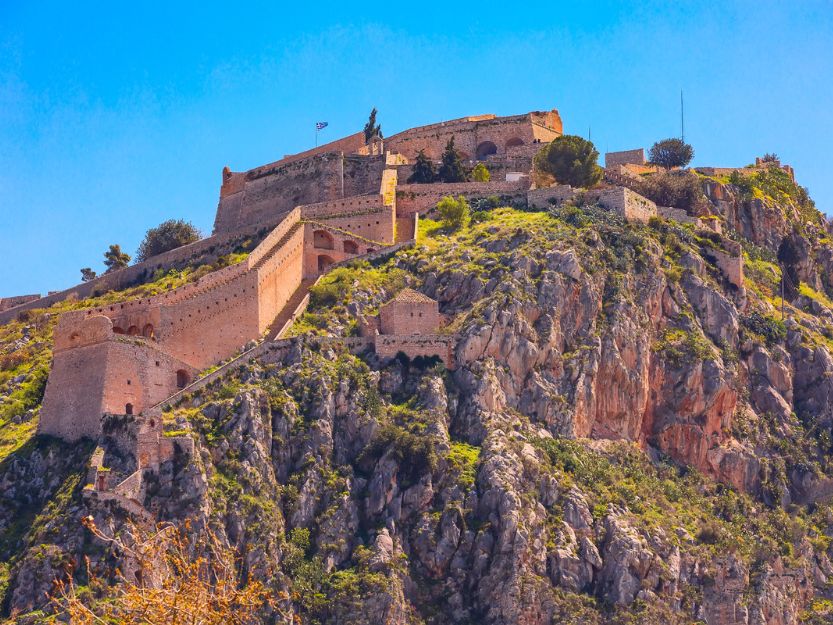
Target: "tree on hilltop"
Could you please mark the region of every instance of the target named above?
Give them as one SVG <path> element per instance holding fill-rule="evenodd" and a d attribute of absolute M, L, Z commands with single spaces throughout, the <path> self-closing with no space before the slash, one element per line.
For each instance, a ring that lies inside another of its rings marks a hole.
<path fill-rule="evenodd" d="M 685 167 L 692 159 L 694 155 L 694 150 L 692 146 L 677 138 L 669 138 L 656 142 L 651 148 L 649 154 L 649 162 L 655 165 L 668 169 L 675 167 Z"/>
<path fill-rule="evenodd" d="M 435 181 L 437 176 L 433 162 L 425 155 L 424 150 L 419 150 L 416 157 L 413 170 L 411 176 L 407 179 L 407 183 L 431 183 Z"/>
<path fill-rule="evenodd" d="M 540 171 L 552 175 L 557 182 L 575 187 L 590 188 L 601 180 L 603 172 L 598 163 L 599 154 L 592 142 L 581 137 L 573 135 L 562 135 L 543 147 L 536 155 L 534 159 L 535 168 Z"/>
<path fill-rule="evenodd" d="M 438 203 L 436 208 L 441 221 L 446 228 L 450 230 L 456 230 L 468 224 L 470 219 L 470 207 L 465 197 L 461 195 L 456 199 L 450 195 L 442 198 Z"/>
<path fill-rule="evenodd" d="M 780 163 L 780 157 L 775 153 L 766 153 L 760 158 L 761 162 L 766 163 Z"/>
<path fill-rule="evenodd" d="M 367 122 L 364 128 L 364 135 L 366 143 L 375 137 L 381 138 L 383 137 L 381 129 L 381 125 L 376 123 L 377 109 L 374 107 L 371 111 Z"/>
<path fill-rule="evenodd" d="M 88 282 L 93 280 L 97 277 L 97 273 L 87 266 L 86 268 L 80 268 L 81 276 L 81 282 Z"/>
<path fill-rule="evenodd" d="M 137 261 L 141 262 L 151 257 L 199 240 L 201 235 L 198 229 L 191 223 L 181 219 L 175 220 L 171 219 L 163 222 L 158 226 L 147 231 L 145 236 L 137 251 Z"/>
<path fill-rule="evenodd" d="M 107 268 L 106 273 L 127 267 L 131 259 L 129 255 L 123 252 L 118 244 L 112 244 L 104 254 L 104 263 Z"/>
<path fill-rule="evenodd" d="M 466 171 L 463 165 L 461 155 L 456 149 L 454 143 L 455 139 L 453 135 L 451 136 L 442 155 L 440 168 L 438 172 L 438 177 L 440 181 L 446 183 L 465 182 L 467 179 Z"/>
<path fill-rule="evenodd" d="M 480 162 L 473 168 L 471 176 L 473 181 L 480 182 L 490 182 L 490 172 L 482 162 Z"/>

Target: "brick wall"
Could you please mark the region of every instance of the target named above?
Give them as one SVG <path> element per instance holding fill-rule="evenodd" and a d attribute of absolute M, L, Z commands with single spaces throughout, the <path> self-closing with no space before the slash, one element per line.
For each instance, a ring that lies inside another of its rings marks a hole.
<path fill-rule="evenodd" d="M 379 314 L 380 322 L 380 333 L 384 335 L 398 335 L 431 334 L 436 333 L 440 323 L 437 301 L 411 302 L 398 301 L 395 299 L 380 308 Z"/>
<path fill-rule="evenodd" d="M 412 359 L 421 356 L 428 357 L 439 356 L 447 368 L 454 369 L 454 360 L 452 352 L 454 341 L 453 337 L 444 335 L 376 335 L 375 340 L 375 352 L 381 358 L 394 358 L 400 351 Z"/>
<path fill-rule="evenodd" d="M 615 187 L 610 189 L 605 190 L 600 194 L 599 201 L 602 206 L 619 214 L 628 220 L 647 222 L 652 217 L 657 215 L 657 208 L 655 203 L 625 187 Z"/>
<path fill-rule="evenodd" d="M 278 163 L 246 172 L 242 190 L 221 196 L 218 206 L 214 229 L 215 233 L 231 231 L 245 225 L 264 223 L 276 223 L 278 215 L 299 205 L 328 201 L 360 194 L 379 193 L 385 161 L 385 156 L 345 156 L 340 152 L 325 152 L 302 159 Z"/>
<path fill-rule="evenodd" d="M 513 147 L 540 142 L 548 142 L 562 134 L 561 120 L 556 110 L 546 112 L 536 112 L 506 117 L 496 117 L 492 115 L 462 118 L 410 129 L 392 136 L 385 140 L 386 149 L 395 153 L 401 153 L 411 160 L 415 158 L 418 151 L 423 150 L 430 158 L 438 160 L 449 139 L 454 136 L 455 146 L 463 155 L 465 159 L 485 158 L 489 154 L 504 154 Z"/>
<path fill-rule="evenodd" d="M 105 274 L 90 282 L 82 283 L 68 289 L 54 293 L 7 310 L 0 312 L 0 324 L 5 323 L 15 318 L 22 311 L 49 307 L 70 297 L 86 298 L 112 290 L 121 290 L 148 279 L 158 270 L 167 271 L 174 268 L 179 269 L 189 265 L 196 265 L 216 262 L 218 258 L 233 251 L 236 247 L 249 238 L 256 238 L 269 231 L 264 225 L 249 225 L 235 232 L 216 235 L 153 257 L 144 262 L 120 270 Z"/>
<path fill-rule="evenodd" d="M 572 199 L 576 193 L 570 185 L 556 185 L 551 187 L 531 190 L 527 193 L 527 203 L 529 208 L 538 209 L 545 209 L 554 205 L 559 205 L 565 201 Z"/>
<path fill-rule="evenodd" d="M 2 311 L 28 303 L 35 301 L 41 298 L 40 294 L 33 294 L 29 295 L 15 296 L 10 297 L 0 298 L 0 311 Z"/>
<path fill-rule="evenodd" d="M 191 378 L 197 371 L 166 353 L 155 348 L 150 342 L 138 338 L 113 335 L 111 330 L 109 335 L 101 341 L 55 352 L 40 414 L 38 432 L 60 437 L 71 442 L 84 437 L 95 438 L 100 434 L 102 413 L 125 414 L 129 403 L 134 414 L 177 391 L 177 371 L 183 371 Z"/>
<path fill-rule="evenodd" d="M 644 148 L 640 148 L 631 150 L 612 152 L 605 153 L 605 168 L 615 168 L 621 165 L 628 164 L 644 165 L 646 162 L 645 152 Z"/>
<path fill-rule="evenodd" d="M 529 187 L 528 179 L 515 182 L 497 181 L 484 183 L 480 182 L 452 183 L 414 184 L 398 185 L 396 202 L 397 216 L 403 217 L 412 215 L 416 213 L 426 214 L 435 208 L 440 199 L 449 195 L 453 196 L 462 195 L 468 198 L 482 198 L 492 195 L 505 196 L 516 196 L 526 202 L 526 191 Z"/>

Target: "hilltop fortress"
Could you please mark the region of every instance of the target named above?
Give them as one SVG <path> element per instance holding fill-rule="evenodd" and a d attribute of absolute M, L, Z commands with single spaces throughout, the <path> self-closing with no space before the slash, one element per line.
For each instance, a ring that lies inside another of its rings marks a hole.
<path fill-rule="evenodd" d="M 245 172 L 224 169 L 213 236 L 46 298 L 27 300 L 0 313 L 0 323 L 28 308 L 45 307 L 70 295 L 85 296 L 129 285 L 155 272 L 198 260 L 205 263 L 227 252 L 247 236 L 263 237 L 245 261 L 213 272 L 195 282 L 161 295 L 62 314 L 55 330 L 53 362 L 40 415 L 39 432 L 73 440 L 99 437 L 103 414 L 131 415 L 149 411 L 189 386 L 201 371 L 231 358 L 253 340 L 278 338 L 302 308 L 311 283 L 333 266 L 350 259 L 386 255 L 415 240 L 419 214 L 433 208 L 439 198 L 450 193 L 478 197 L 496 195 L 527 198 L 532 159 L 538 148 L 562 134 L 561 116 L 556 110 L 506 117 L 487 115 L 463 118 L 407 130 L 384 140 L 359 133 Z M 369 341 L 383 357 L 403 352 L 410 356 L 437 355 L 453 366 L 448 336 L 436 335 L 440 319 L 435 301 L 408 291 L 385 307 Z M 409 185 L 400 183 L 410 175 L 412 161 L 419 150 L 437 160 L 452 136 L 464 159 L 485 162 L 495 182 Z"/>

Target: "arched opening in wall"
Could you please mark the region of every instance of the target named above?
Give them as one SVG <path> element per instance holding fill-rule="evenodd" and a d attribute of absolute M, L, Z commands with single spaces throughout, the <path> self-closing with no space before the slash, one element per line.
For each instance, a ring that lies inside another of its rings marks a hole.
<path fill-rule="evenodd" d="M 183 389 L 189 384 L 190 380 L 190 376 L 187 371 L 183 370 L 177 370 L 176 375 L 176 383 L 178 389 Z"/>
<path fill-rule="evenodd" d="M 316 230 L 313 234 L 313 246 L 318 249 L 327 249 L 331 250 L 334 249 L 334 239 L 329 233 L 323 230 Z"/>
<path fill-rule="evenodd" d="M 125 405 L 125 414 L 128 415 L 133 415 L 133 406 L 130 402 Z"/>
<path fill-rule="evenodd" d="M 140 334 L 138 326 L 133 325 L 128 328 L 127 333 L 127 334 L 131 336 L 136 336 Z"/>
<path fill-rule="evenodd" d="M 145 337 L 150 338 L 154 338 L 155 336 L 154 332 L 154 328 L 152 324 L 146 324 L 143 329 L 142 334 Z"/>
<path fill-rule="evenodd" d="M 368 248 L 366 252 L 368 254 L 375 252 L 375 249 L 371 248 Z"/>
<path fill-rule="evenodd" d="M 479 144 L 476 149 L 476 160 L 484 160 L 490 155 L 497 153 L 497 146 L 493 142 L 489 141 L 484 141 Z"/>
<path fill-rule="evenodd" d="M 114 326 L 113 329 L 113 333 L 116 334 L 124 335 L 125 334 L 125 330 L 120 327 L 116 326 Z"/>
<path fill-rule="evenodd" d="M 318 271 L 321 272 L 325 271 L 327 268 L 335 262 L 331 257 L 324 255 L 318 255 Z"/>
<path fill-rule="evenodd" d="M 352 241 L 343 241 L 343 252 L 351 254 L 358 254 L 358 244 Z"/>
<path fill-rule="evenodd" d="M 514 137 L 509 139 L 506 143 L 506 147 L 507 149 L 515 147 L 524 145 L 524 144 L 523 140 L 518 137 Z"/>

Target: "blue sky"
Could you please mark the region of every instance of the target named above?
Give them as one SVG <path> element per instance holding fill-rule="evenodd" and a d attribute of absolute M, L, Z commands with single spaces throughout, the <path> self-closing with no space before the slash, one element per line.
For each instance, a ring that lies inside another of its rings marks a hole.
<path fill-rule="evenodd" d="M 568 133 L 591 135 L 600 152 L 638 147 L 679 132 L 679 91 L 686 91 L 686 138 L 696 147 L 695 165 L 744 165 L 765 151 L 775 151 L 794 168 L 823 211 L 833 211 L 833 181 L 829 156 L 833 133 L 833 1 L 771 2 L 697 2 L 395 3 L 357 8 L 356 3 L 152 3 L 32 2 L 0 0 L 0 297 L 65 288 L 77 282 L 83 265 L 101 270 L 102 252 L 113 242 L 133 254 L 146 229 L 168 218 L 186 218 L 210 234 L 223 165 L 243 170 L 313 146 L 315 121 L 329 121 L 322 142 L 359 130 L 374 105 L 387 135 L 407 127 L 475 113 L 509 114 L 559 108 Z"/>

